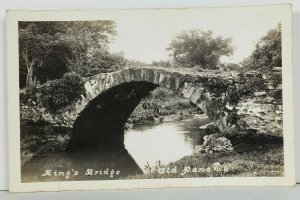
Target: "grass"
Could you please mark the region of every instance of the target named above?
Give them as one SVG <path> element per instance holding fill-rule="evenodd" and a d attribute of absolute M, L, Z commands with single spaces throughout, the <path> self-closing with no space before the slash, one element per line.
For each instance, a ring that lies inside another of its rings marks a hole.
<path fill-rule="evenodd" d="M 178 178 L 201 177 L 258 177 L 283 176 L 284 170 L 283 148 L 282 145 L 267 145 L 263 149 L 250 151 L 238 154 L 239 153 L 222 153 L 202 154 L 187 156 L 177 161 L 164 166 L 157 166 L 149 172 L 145 174 L 126 177 L 128 179 L 142 179 L 165 178 Z M 176 173 L 171 173 L 172 169 L 176 169 Z M 169 173 L 166 172 L 168 168 Z"/>

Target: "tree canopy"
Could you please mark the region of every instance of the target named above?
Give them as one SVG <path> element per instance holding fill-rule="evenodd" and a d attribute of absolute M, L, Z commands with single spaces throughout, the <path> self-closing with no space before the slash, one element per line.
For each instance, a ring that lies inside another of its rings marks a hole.
<path fill-rule="evenodd" d="M 274 67 L 280 67 L 282 66 L 281 45 L 281 24 L 278 24 L 276 28 L 272 29 L 264 36 L 257 42 L 255 49 L 249 57 L 244 60 L 241 64 L 245 69 L 252 70 L 269 70 Z"/>
<path fill-rule="evenodd" d="M 29 87 L 39 82 L 44 83 L 50 80 L 62 78 L 65 73 L 70 72 L 75 72 L 82 76 L 89 76 L 106 70 L 113 66 L 122 67 L 124 63 L 123 55 L 109 53 L 109 45 L 116 33 L 114 21 L 104 20 L 102 21 L 79 21 L 33 22 L 19 22 L 19 51 L 20 87 Z"/>
<path fill-rule="evenodd" d="M 227 38 L 223 39 L 221 36 L 213 37 L 213 32 L 211 31 L 191 30 L 189 31 L 185 31 L 181 33 L 172 41 L 167 50 L 171 52 L 170 55 L 174 65 L 181 67 L 199 67 L 207 69 L 216 69 L 220 61 L 220 56 L 228 56 L 232 55 L 233 51 L 233 47 L 231 45 L 231 38 Z"/>

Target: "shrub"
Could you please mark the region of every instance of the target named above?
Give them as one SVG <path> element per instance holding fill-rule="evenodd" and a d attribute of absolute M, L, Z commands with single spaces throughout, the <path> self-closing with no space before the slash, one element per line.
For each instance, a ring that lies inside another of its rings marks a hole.
<path fill-rule="evenodd" d="M 27 102 L 31 100 L 32 101 L 36 101 L 37 99 L 37 88 L 33 86 L 31 86 L 25 89 L 20 92 L 20 103 L 22 104 L 26 104 L 29 103 Z"/>
<path fill-rule="evenodd" d="M 71 72 L 66 74 L 60 79 L 47 82 L 46 84 L 42 86 L 41 91 L 41 101 L 44 107 L 50 111 L 51 112 L 56 112 L 56 111 L 69 105 L 79 98 L 80 94 L 84 93 L 83 92 L 83 84 L 79 75 Z"/>
<path fill-rule="evenodd" d="M 213 78 L 208 80 L 209 81 L 204 82 L 204 86 L 208 91 L 209 92 L 215 94 L 217 96 L 218 96 L 223 93 L 227 91 L 228 85 L 229 85 L 227 81 L 219 78 L 218 76 L 217 78 Z"/>
<path fill-rule="evenodd" d="M 169 61 L 165 61 L 161 60 L 159 61 L 153 61 L 152 64 L 153 66 L 158 67 L 162 67 L 167 68 L 174 67 L 174 65 L 173 67 Z"/>
<path fill-rule="evenodd" d="M 258 74 L 253 77 L 248 79 L 240 88 L 236 88 L 235 86 L 229 86 L 227 90 L 227 102 L 233 105 L 236 105 L 239 101 L 239 100 L 245 96 L 252 95 L 253 95 L 254 92 L 261 91 L 265 91 L 267 88 L 265 81 L 260 75 L 261 74 Z"/>
<path fill-rule="evenodd" d="M 174 96 L 174 92 L 166 88 L 162 87 L 158 87 L 157 89 L 152 92 L 152 97 L 155 99 L 162 100 L 170 98 L 172 96 Z"/>
<path fill-rule="evenodd" d="M 268 88 L 267 87 L 265 83 L 265 80 L 262 78 L 260 74 L 257 74 L 253 77 L 248 79 L 242 87 L 238 90 L 239 96 L 245 96 L 253 94 L 255 92 L 260 91 L 264 91 Z"/>
<path fill-rule="evenodd" d="M 240 71 L 244 69 L 238 64 L 234 63 L 220 63 L 220 64 L 218 68 L 223 70 L 226 71 Z"/>

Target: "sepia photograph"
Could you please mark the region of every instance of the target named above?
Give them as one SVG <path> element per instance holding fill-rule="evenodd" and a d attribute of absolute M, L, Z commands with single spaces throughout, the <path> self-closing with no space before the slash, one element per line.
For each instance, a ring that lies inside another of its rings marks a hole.
<path fill-rule="evenodd" d="M 11 187 L 15 191 L 49 190 L 41 184 L 49 184 L 50 190 L 59 190 L 55 183 L 65 184 L 59 189 L 70 189 L 73 182 L 77 189 L 96 189 L 170 187 L 225 185 L 240 185 L 234 178 L 240 178 L 242 185 L 284 185 L 295 185 L 294 175 L 292 94 L 291 19 L 291 7 L 287 4 L 268 6 L 236 7 L 185 9 L 153 9 L 74 11 L 23 11 L 13 10 L 8 12 L 8 35 L 8 55 L 9 97 L 10 165 Z"/>

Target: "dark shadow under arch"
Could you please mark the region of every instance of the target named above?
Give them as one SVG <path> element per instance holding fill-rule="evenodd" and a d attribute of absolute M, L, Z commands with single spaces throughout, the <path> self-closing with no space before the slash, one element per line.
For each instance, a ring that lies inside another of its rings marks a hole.
<path fill-rule="evenodd" d="M 137 82 L 126 82 L 111 88 L 95 97 L 78 116 L 73 126 L 72 138 L 68 147 L 68 151 L 75 152 L 103 152 L 124 149 L 124 127 L 127 120 L 136 107 L 144 97 L 148 95 L 154 89 L 159 86 L 152 83 L 141 81 Z"/>
<path fill-rule="evenodd" d="M 68 154 L 76 165 L 80 166 L 82 162 L 89 166 L 99 162 L 101 164 L 95 164 L 98 168 L 102 166 L 113 166 L 114 169 L 121 169 L 121 176 L 125 176 L 144 173 L 142 171 L 125 148 L 124 143 L 124 131 L 125 123 L 141 100 L 159 85 L 157 85 L 152 83 L 139 81 L 141 82 L 126 82 L 111 88 L 95 97 L 78 116 L 73 126 L 72 133 L 72 137 L 67 149 Z M 94 178 L 92 177 L 84 177 L 84 179 L 89 178 Z"/>

